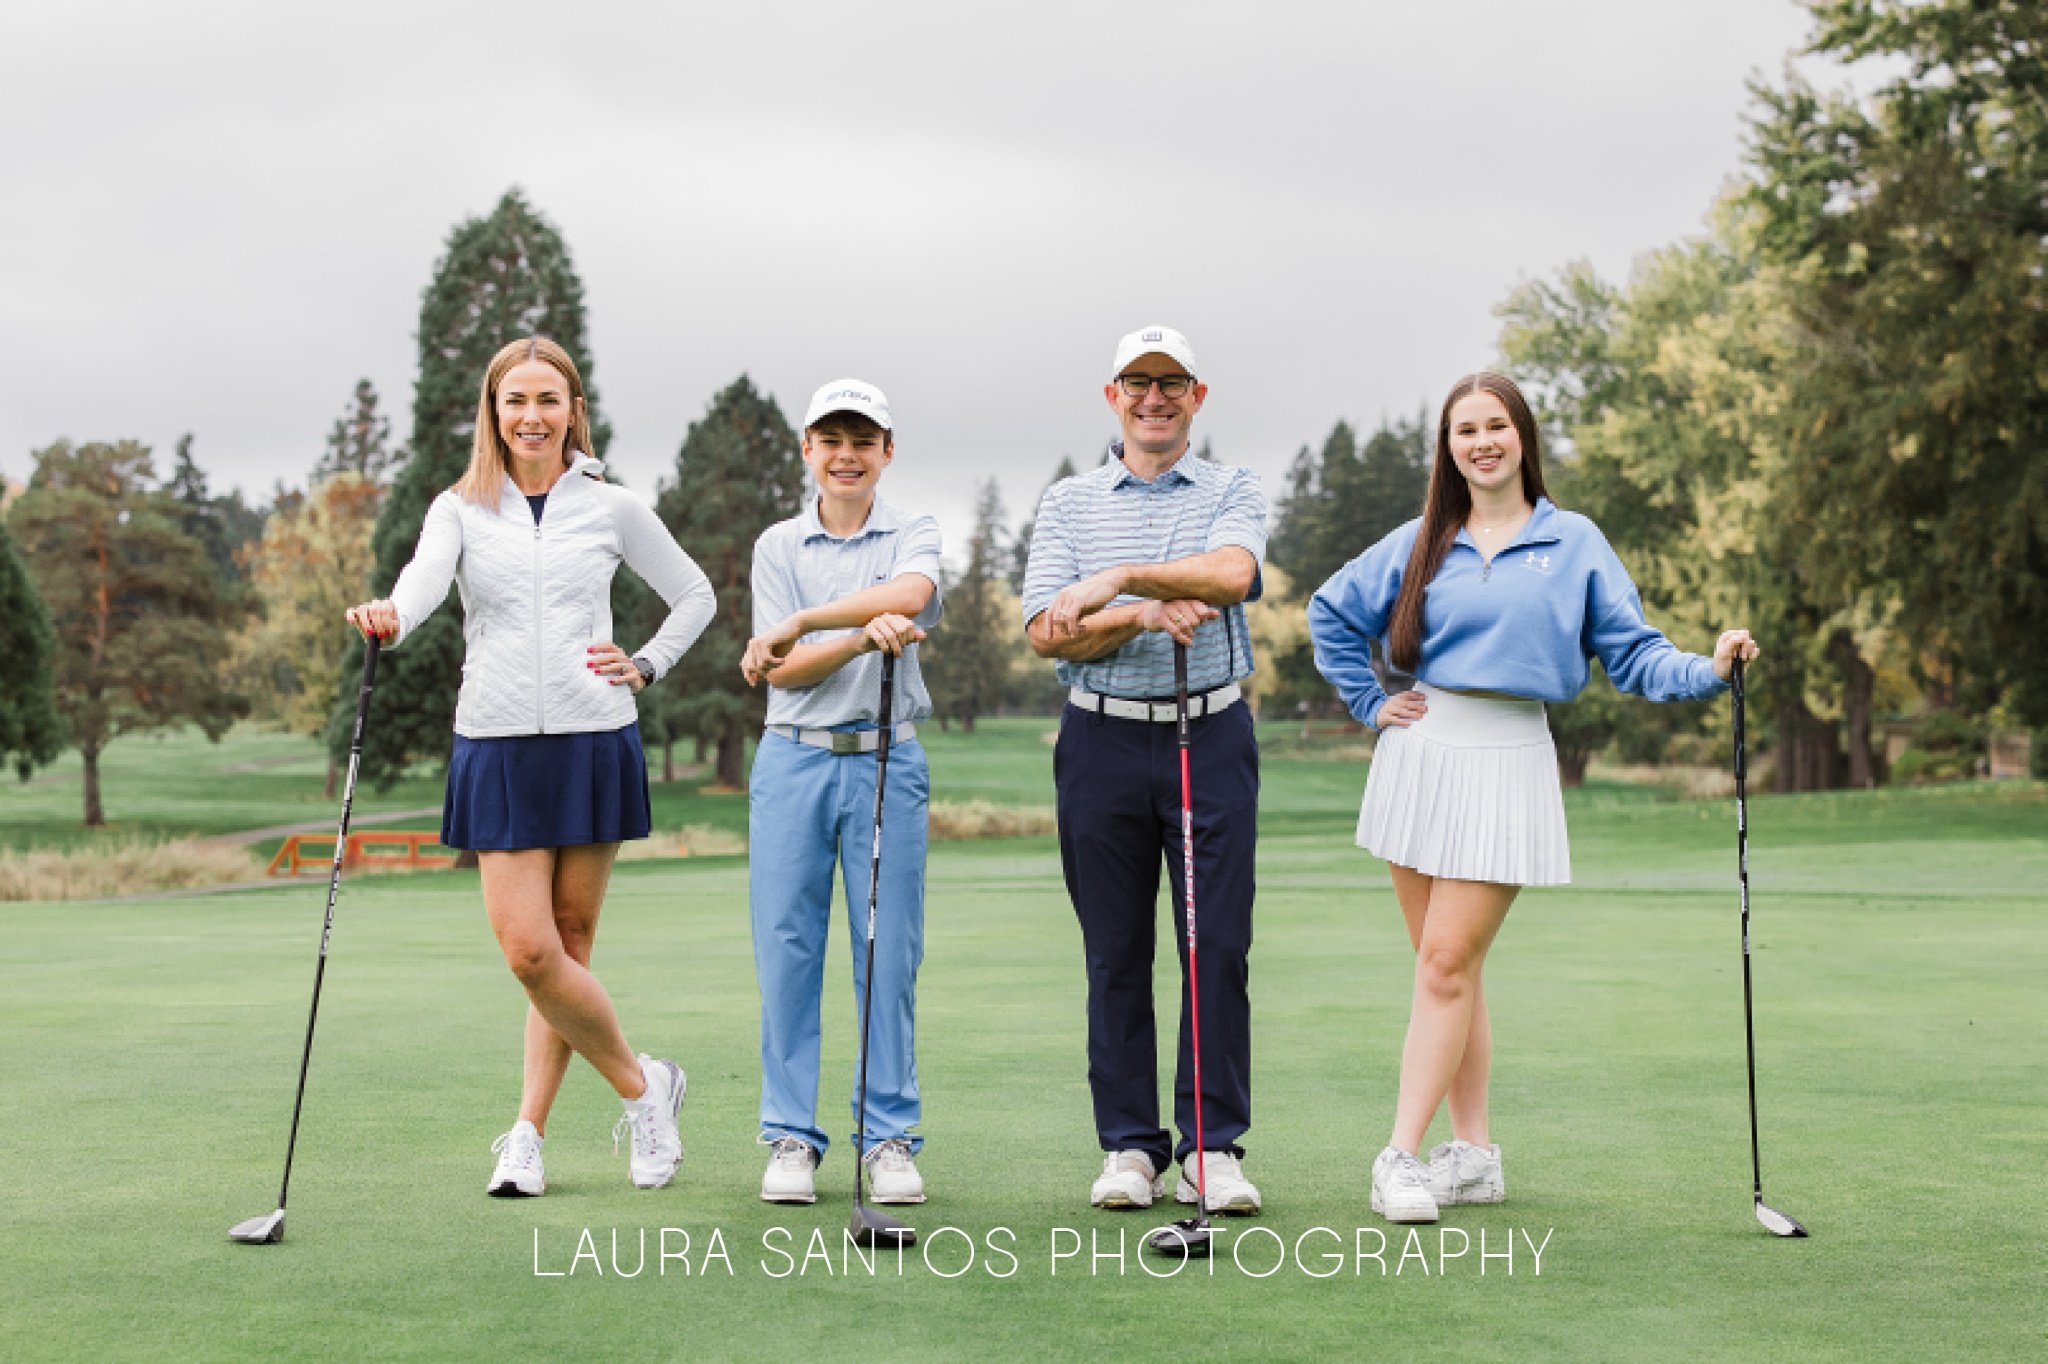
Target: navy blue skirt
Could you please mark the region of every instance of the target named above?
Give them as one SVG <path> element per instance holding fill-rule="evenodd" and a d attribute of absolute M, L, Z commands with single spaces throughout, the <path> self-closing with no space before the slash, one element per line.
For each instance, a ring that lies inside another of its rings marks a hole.
<path fill-rule="evenodd" d="M 470 850 L 513 850 L 617 842 L 647 837 L 652 826 L 645 758 L 636 722 L 614 731 L 475 739 L 456 735 L 449 766 L 441 843 L 446 847 Z"/>

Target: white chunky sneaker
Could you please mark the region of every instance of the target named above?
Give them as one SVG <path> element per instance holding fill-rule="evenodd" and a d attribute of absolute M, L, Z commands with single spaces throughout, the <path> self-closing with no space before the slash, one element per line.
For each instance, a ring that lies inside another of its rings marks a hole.
<path fill-rule="evenodd" d="M 1110 1153 L 1105 1160 L 1102 1175 L 1092 1184 L 1090 1200 L 1092 1206 L 1104 1208 L 1146 1208 L 1165 1193 L 1164 1179 L 1158 1175 L 1150 1158 L 1144 1152 L 1127 1150 Z"/>
<path fill-rule="evenodd" d="M 909 1141 L 902 1139 L 890 1139 L 871 1147 L 864 1157 L 868 1165 L 868 1186 L 870 1199 L 877 1204 L 915 1204 L 924 1202 L 926 1197 L 923 1180 L 915 1165 Z"/>
<path fill-rule="evenodd" d="M 1438 1206 L 1429 1189 L 1427 1169 L 1417 1157 L 1390 1144 L 1375 1159 L 1371 1172 L 1370 1204 L 1373 1211 L 1394 1223 L 1430 1223 L 1439 1220 Z"/>
<path fill-rule="evenodd" d="M 1504 1201 L 1504 1182 L 1498 1145 L 1479 1146 L 1459 1139 L 1436 1145 L 1431 1151 L 1428 1163 L 1428 1185 L 1435 1202 L 1440 1206 L 1500 1203 Z"/>
<path fill-rule="evenodd" d="M 1261 1211 L 1262 1204 L 1259 1192 L 1245 1177 L 1237 1157 L 1227 1151 L 1204 1152 L 1202 1173 L 1206 1180 L 1206 1209 L 1207 1213 L 1240 1216 L 1255 1215 Z M 1196 1177 L 1198 1172 L 1193 1156 L 1182 1162 L 1180 1176 L 1175 1189 L 1177 1203 L 1192 1205 L 1197 1202 L 1198 1193 Z"/>
<path fill-rule="evenodd" d="M 622 1135 L 630 1132 L 631 1144 L 629 1166 L 632 1183 L 643 1189 L 660 1188 L 671 1181 L 684 1151 L 676 1120 L 688 1088 L 684 1072 L 671 1060 L 657 1060 L 641 1053 L 638 1058 L 647 1087 L 641 1099 L 624 1101 L 624 1112 L 613 1130 L 615 1152 Z"/>
<path fill-rule="evenodd" d="M 510 1130 L 495 1140 L 490 1149 L 500 1157 L 487 1186 L 488 1195 L 503 1197 L 537 1197 L 546 1191 L 541 1150 L 544 1140 L 532 1123 L 522 1119 Z"/>
<path fill-rule="evenodd" d="M 760 1196 L 763 1201 L 772 1203 L 811 1204 L 816 1202 L 814 1171 L 820 1155 L 809 1143 L 798 1137 L 787 1135 L 771 1139 L 764 1134 L 757 1140 L 773 1148 L 761 1182 Z"/>

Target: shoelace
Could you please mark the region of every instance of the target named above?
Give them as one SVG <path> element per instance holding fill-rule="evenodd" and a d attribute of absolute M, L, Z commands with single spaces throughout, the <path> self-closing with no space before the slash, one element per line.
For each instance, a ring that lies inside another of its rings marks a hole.
<path fill-rule="evenodd" d="M 1103 1172 L 1105 1176 L 1126 1172 L 1135 1173 L 1148 1179 L 1153 1176 L 1147 1174 L 1146 1169 L 1136 1154 L 1127 1152 L 1112 1152 L 1106 1158 Z"/>
<path fill-rule="evenodd" d="M 657 1125 L 658 1115 L 657 1106 L 652 1104 L 635 1104 L 628 1107 L 621 1115 L 612 1132 L 615 1155 L 618 1150 L 622 1132 L 630 1134 L 635 1155 L 652 1158 L 657 1152 L 658 1142 Z"/>
<path fill-rule="evenodd" d="M 878 1169 L 903 1170 L 911 1165 L 912 1159 L 909 1143 L 902 1139 L 888 1139 L 871 1148 L 864 1158 Z"/>
<path fill-rule="evenodd" d="M 808 1169 L 813 1165 L 813 1148 L 800 1138 L 788 1135 L 771 1139 L 764 1135 L 756 1139 L 758 1143 L 773 1147 L 772 1161 L 778 1165 L 797 1163 Z"/>
<path fill-rule="evenodd" d="M 540 1140 L 536 1137 L 531 1138 L 514 1130 L 503 1134 L 493 1142 L 491 1149 L 494 1154 L 502 1154 L 510 1165 L 522 1168 L 531 1166 L 539 1156 Z"/>

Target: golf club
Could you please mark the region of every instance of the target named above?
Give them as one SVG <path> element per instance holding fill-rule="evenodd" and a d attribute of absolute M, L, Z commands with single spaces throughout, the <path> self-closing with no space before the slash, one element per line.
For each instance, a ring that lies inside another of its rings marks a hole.
<path fill-rule="evenodd" d="M 1732 667 L 1734 759 L 1738 820 L 1738 843 L 1745 1036 L 1747 1060 L 1750 1137 L 1752 1152 L 1754 1212 L 1759 1223 L 1778 1237 L 1805 1237 L 1809 1234 L 1800 1222 L 1764 1203 L 1761 1184 L 1751 992 L 1750 905 L 1747 856 L 1745 691 L 1744 686 L 1744 663 L 1738 652 Z"/>
<path fill-rule="evenodd" d="M 877 909 L 887 765 L 893 734 L 892 712 L 896 655 L 885 651 L 882 656 L 881 693 L 879 708 L 874 831 L 866 922 L 865 968 L 860 1043 L 859 1097 L 856 1138 L 856 1178 L 855 1203 L 848 1231 L 856 1245 L 906 1247 L 915 1243 L 916 1231 L 899 1220 L 869 1208 L 865 1200 L 865 1133 L 867 1118 L 867 1083 L 870 1024 L 872 1008 Z"/>
<path fill-rule="evenodd" d="M 239 1222 L 228 1230 L 230 1240 L 248 1244 L 275 1244 L 284 1236 L 286 1199 L 304 1096 L 322 982 L 328 954 L 364 734 L 381 643 L 379 635 L 367 635 L 355 722 L 352 735 L 339 831 L 335 843 L 325 915 L 285 1163 L 276 1211 Z"/>
<path fill-rule="evenodd" d="M 1146 1239 L 1147 1246 L 1157 1253 L 1184 1258 L 1206 1257 L 1211 1251 L 1212 1230 L 1207 1213 L 1205 1155 L 1203 1120 L 1196 931 L 1196 915 L 1188 706 L 1187 648 L 1176 640 L 1174 657 L 1180 778 L 1184 913 L 1188 966 L 1196 1140 L 1197 1214 L 1154 1231 Z"/>

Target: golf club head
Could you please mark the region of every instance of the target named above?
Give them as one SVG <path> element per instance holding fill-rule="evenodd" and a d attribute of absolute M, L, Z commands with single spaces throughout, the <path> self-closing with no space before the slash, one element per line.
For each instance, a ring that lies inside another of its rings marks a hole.
<path fill-rule="evenodd" d="M 1790 1238 L 1804 1238 L 1810 1236 L 1802 1224 L 1795 1219 L 1770 1207 L 1757 1198 L 1755 1202 L 1755 1212 L 1757 1219 L 1762 1226 L 1776 1236 Z"/>
<path fill-rule="evenodd" d="M 906 1248 L 916 1243 L 916 1231 L 901 1221 L 861 1204 L 856 1206 L 849 1225 L 849 1232 L 856 1245 L 864 1247 Z"/>
<path fill-rule="evenodd" d="M 1212 1227 L 1204 1216 L 1178 1220 L 1147 1235 L 1145 1243 L 1147 1248 L 1158 1254 L 1180 1259 L 1207 1258 L 1211 1251 Z"/>
<path fill-rule="evenodd" d="M 285 1211 L 281 1208 L 272 1213 L 242 1221 L 229 1229 L 228 1236 L 233 1241 L 248 1244 L 274 1244 L 283 1240 L 285 1221 Z"/>

